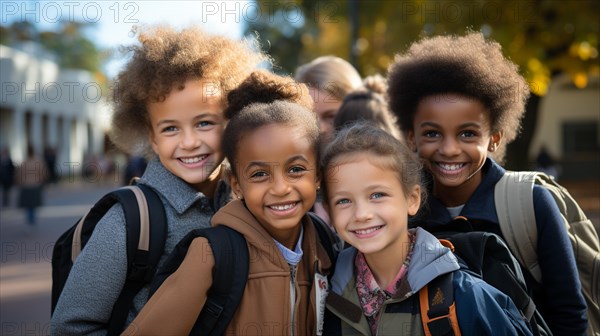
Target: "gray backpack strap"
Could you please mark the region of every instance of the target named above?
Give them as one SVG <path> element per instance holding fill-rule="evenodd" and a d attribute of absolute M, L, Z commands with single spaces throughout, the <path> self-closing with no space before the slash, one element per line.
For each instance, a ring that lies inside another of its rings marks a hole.
<path fill-rule="evenodd" d="M 507 244 L 521 265 L 527 269 L 537 282 L 541 283 L 542 279 L 541 272 L 538 262 L 537 249 L 537 229 L 533 201 L 533 188 L 536 176 L 535 172 L 508 172 L 508 170 L 495 186 L 495 193 L 494 197 L 495 201 L 496 211 L 499 221 L 501 231 L 505 239 Z"/>

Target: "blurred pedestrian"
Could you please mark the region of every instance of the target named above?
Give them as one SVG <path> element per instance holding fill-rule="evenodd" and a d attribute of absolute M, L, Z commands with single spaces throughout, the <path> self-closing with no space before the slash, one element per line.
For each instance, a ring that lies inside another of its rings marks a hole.
<path fill-rule="evenodd" d="M 35 151 L 30 144 L 27 148 L 27 159 L 17 168 L 16 180 L 20 187 L 18 207 L 26 209 L 27 221 L 31 228 L 35 227 L 36 219 L 36 209 L 43 204 L 43 200 L 42 195 L 43 191 L 43 187 L 48 177 L 48 170 L 45 161 L 35 155 Z"/>
<path fill-rule="evenodd" d="M 545 145 L 542 145 L 536 159 L 536 165 L 535 170 L 546 173 L 555 179 L 558 179 L 559 171 L 559 167 L 554 158 L 547 149 Z"/>
<path fill-rule="evenodd" d="M 131 184 L 133 179 L 137 177 L 141 177 L 146 169 L 147 164 L 147 160 L 142 156 L 137 154 L 133 154 L 128 156 L 127 164 L 125 170 L 124 179 L 123 184 L 127 185 Z"/>
<path fill-rule="evenodd" d="M 56 150 L 52 147 L 48 145 L 47 144 L 44 148 L 44 160 L 48 169 L 48 174 L 49 174 L 47 182 L 51 183 L 55 183 L 58 179 L 56 171 Z"/>
<path fill-rule="evenodd" d="M 11 158 L 9 149 L 7 147 L 3 147 L 0 153 L 0 180 L 2 188 L 2 206 L 9 206 L 10 202 L 10 192 L 14 183 L 14 175 L 15 167 Z"/>

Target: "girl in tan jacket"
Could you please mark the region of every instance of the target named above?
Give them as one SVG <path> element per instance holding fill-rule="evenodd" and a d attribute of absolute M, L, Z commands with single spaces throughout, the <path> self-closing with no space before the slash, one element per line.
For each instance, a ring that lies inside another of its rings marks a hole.
<path fill-rule="evenodd" d="M 230 183 L 237 199 L 220 209 L 212 219 L 212 226 L 225 225 L 243 234 L 248 244 L 249 258 L 249 274 L 242 300 L 227 329 L 225 334 L 292 335 L 309 335 L 320 334 L 323 318 L 325 291 L 314 285 L 316 280 L 323 286 L 331 264 L 326 252 L 320 242 L 307 214 L 315 201 L 320 181 L 318 170 L 319 129 L 316 116 L 311 110 L 312 102 L 305 85 L 296 83 L 290 78 L 281 77 L 265 72 L 255 72 L 228 96 L 229 106 L 225 112 L 227 118 L 231 118 L 223 136 L 223 150 L 231 166 Z M 212 271 L 215 265 L 210 246 L 205 238 L 196 238 L 192 243 L 184 260 L 176 272 L 165 281 L 125 332 L 129 335 L 168 335 L 189 334 L 205 302 L 212 283 Z"/>

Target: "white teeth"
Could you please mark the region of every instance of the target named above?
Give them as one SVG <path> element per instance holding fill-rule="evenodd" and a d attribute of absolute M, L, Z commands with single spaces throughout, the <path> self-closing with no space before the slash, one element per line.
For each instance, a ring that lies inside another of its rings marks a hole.
<path fill-rule="evenodd" d="M 206 155 L 201 155 L 203 156 L 199 156 L 191 158 L 180 158 L 180 159 L 183 163 L 190 164 L 196 163 L 206 158 L 208 156 Z"/>
<path fill-rule="evenodd" d="M 294 207 L 295 205 L 295 203 L 291 203 L 293 204 L 281 205 L 277 205 L 269 206 L 273 209 L 277 211 L 283 211 L 288 210 Z"/>
<path fill-rule="evenodd" d="M 354 232 L 358 234 L 365 235 L 363 234 L 368 234 L 376 231 L 380 229 L 383 226 L 379 226 L 375 227 L 363 230 L 355 230 Z"/>
<path fill-rule="evenodd" d="M 442 163 L 438 164 L 440 168 L 445 169 L 443 170 L 448 170 L 452 171 L 453 170 L 457 170 L 463 167 L 464 164 L 440 164 Z"/>

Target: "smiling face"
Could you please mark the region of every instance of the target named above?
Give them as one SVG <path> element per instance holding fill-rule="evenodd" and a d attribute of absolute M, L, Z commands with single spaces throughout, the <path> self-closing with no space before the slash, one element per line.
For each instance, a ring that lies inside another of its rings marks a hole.
<path fill-rule="evenodd" d="M 397 172 L 384 167 L 381 158 L 369 153 L 344 154 L 335 160 L 336 164 L 332 164 L 325 174 L 328 193 L 328 204 L 333 224 L 342 238 L 347 242 L 369 257 L 378 256 L 385 258 L 400 255 L 405 252 L 408 241 L 407 224 L 409 215 L 415 215 L 418 210 L 420 202 L 420 187 L 416 185 L 406 192 L 403 189 Z"/>
<path fill-rule="evenodd" d="M 482 103 L 477 100 L 458 95 L 438 95 L 425 98 L 419 103 L 414 119 L 413 130 L 408 133 L 408 140 L 416 149 L 424 164 L 424 168 L 432 174 L 434 181 L 433 194 L 444 201 L 444 194 L 454 194 L 452 204 L 444 204 L 448 206 L 457 206 L 465 203 L 475 190 L 483 178 L 481 169 L 485 162 L 488 150 L 494 150 L 501 138 L 501 133 L 492 134 L 488 113 Z"/>
<path fill-rule="evenodd" d="M 151 133 L 150 141 L 153 149 L 166 169 L 206 195 L 211 197 L 220 174 L 220 165 L 224 158 L 221 148 L 221 138 L 225 125 L 222 106 L 219 94 L 207 92 L 205 82 L 198 80 L 190 80 L 186 82 L 183 90 L 173 89 L 164 101 L 148 104 Z"/>
<path fill-rule="evenodd" d="M 249 132 L 240 141 L 235 162 L 236 171 L 231 178 L 231 184 L 236 195 L 243 198 L 247 207 L 261 225 L 278 241 L 289 248 L 293 248 L 299 236 L 301 219 L 312 207 L 316 199 L 316 191 L 319 182 L 316 173 L 317 164 L 314 146 L 307 138 L 305 131 L 301 127 L 278 124 L 270 124 Z"/>

